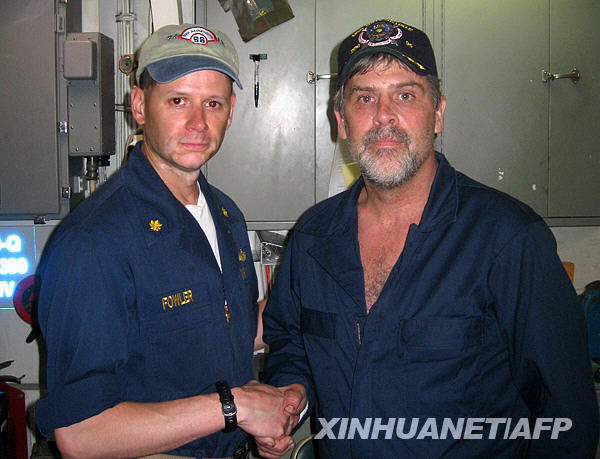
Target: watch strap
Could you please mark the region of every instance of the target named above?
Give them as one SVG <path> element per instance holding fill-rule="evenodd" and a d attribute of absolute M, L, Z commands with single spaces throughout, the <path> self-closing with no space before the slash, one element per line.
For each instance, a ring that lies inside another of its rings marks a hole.
<path fill-rule="evenodd" d="M 225 421 L 225 425 L 224 432 L 231 432 L 237 429 L 237 409 L 234 402 L 234 398 L 229 385 L 227 382 L 222 380 L 216 382 L 216 390 L 219 396 Z"/>

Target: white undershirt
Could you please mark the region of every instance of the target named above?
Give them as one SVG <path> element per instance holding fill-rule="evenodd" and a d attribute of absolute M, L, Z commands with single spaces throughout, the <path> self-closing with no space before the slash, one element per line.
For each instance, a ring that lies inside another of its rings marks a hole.
<path fill-rule="evenodd" d="M 196 205 L 189 204 L 185 206 L 186 208 L 196 220 L 205 234 L 211 247 L 219 267 L 222 271 L 218 245 L 218 241 L 214 221 L 210 212 L 206 199 L 201 190 L 198 183 L 198 192 L 199 190 L 198 200 Z"/>

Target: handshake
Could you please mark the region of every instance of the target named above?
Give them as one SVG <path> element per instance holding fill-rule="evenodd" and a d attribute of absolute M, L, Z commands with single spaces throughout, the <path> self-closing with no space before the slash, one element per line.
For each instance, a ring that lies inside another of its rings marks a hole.
<path fill-rule="evenodd" d="M 275 459 L 292 449 L 294 445 L 291 435 L 292 430 L 298 423 L 300 415 L 307 405 L 307 397 L 305 388 L 299 384 L 294 384 L 277 388 L 272 386 L 261 384 L 256 381 L 251 381 L 245 385 L 232 389 L 237 409 L 238 426 L 247 433 L 254 436 L 258 447 L 258 451 L 261 456 L 270 459 Z"/>

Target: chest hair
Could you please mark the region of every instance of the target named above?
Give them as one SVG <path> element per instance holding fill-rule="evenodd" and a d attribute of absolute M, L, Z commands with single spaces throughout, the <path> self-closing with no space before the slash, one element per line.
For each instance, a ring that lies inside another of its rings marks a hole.
<path fill-rule="evenodd" d="M 359 230 L 359 242 L 361 259 L 364 275 L 364 279 L 365 299 L 368 313 L 373 305 L 378 299 L 391 271 L 396 263 L 403 250 L 406 238 L 407 230 L 401 230 L 397 229 L 389 231 L 375 230 L 368 230 L 362 233 Z"/>

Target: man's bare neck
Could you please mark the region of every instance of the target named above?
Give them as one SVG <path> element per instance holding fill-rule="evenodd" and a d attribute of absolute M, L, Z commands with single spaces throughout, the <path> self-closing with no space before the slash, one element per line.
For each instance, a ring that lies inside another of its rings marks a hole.
<path fill-rule="evenodd" d="M 196 205 L 198 201 L 199 192 L 197 178 L 198 180 L 199 172 L 194 174 L 189 173 L 181 174 L 165 174 L 166 176 L 159 174 L 175 198 L 184 205 L 190 205 L 188 204 Z"/>
<path fill-rule="evenodd" d="M 144 149 L 145 144 L 143 144 L 142 151 L 154 169 L 171 192 L 178 201 L 185 205 L 191 204 L 196 205 L 198 200 L 199 193 L 197 181 L 201 170 L 187 171 L 179 169 L 167 163 L 161 161 L 157 161 L 155 156 Z"/>

